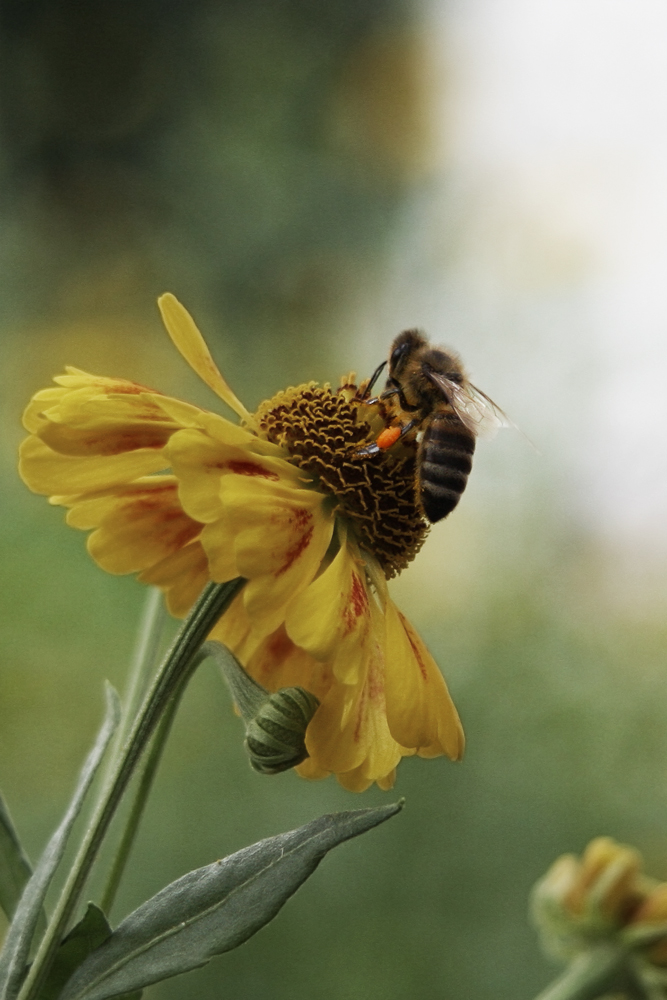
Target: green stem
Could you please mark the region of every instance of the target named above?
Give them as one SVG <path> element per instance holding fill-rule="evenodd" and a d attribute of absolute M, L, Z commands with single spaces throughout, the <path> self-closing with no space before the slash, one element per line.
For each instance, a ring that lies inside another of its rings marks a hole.
<path fill-rule="evenodd" d="M 166 619 L 162 594 L 158 587 L 151 587 L 147 595 L 141 620 L 124 700 L 123 722 L 121 724 L 121 736 L 119 742 L 122 745 L 144 694 L 157 660 Z"/>
<path fill-rule="evenodd" d="M 626 960 L 626 954 L 620 949 L 609 946 L 601 946 L 590 951 L 583 953 L 573 960 L 564 972 L 534 999 L 537 1000 L 595 1000 L 610 990 L 623 972 Z"/>
<path fill-rule="evenodd" d="M 105 914 L 109 917 L 114 904 L 116 895 L 140 825 L 143 814 L 176 713 L 183 691 L 179 691 L 169 703 L 159 723 L 146 758 L 126 823 L 105 888 L 100 905 Z"/>
<path fill-rule="evenodd" d="M 145 697 L 84 836 L 48 927 L 17 1000 L 33 1000 L 37 997 L 80 896 L 107 831 L 129 781 L 171 699 L 191 675 L 200 648 L 211 629 L 246 583 L 242 577 L 224 584 L 208 584 L 179 631 Z"/>
<path fill-rule="evenodd" d="M 131 664 L 124 701 L 123 718 L 114 742 L 105 776 L 109 777 L 122 749 L 142 698 L 154 670 L 165 626 L 165 613 L 161 590 L 152 586 L 147 593 Z M 138 829 L 146 799 L 149 793 L 161 756 L 164 743 L 168 737 L 177 705 L 171 702 L 158 726 L 145 762 L 142 775 L 133 802 L 102 897 L 101 908 L 109 916 Z M 106 786 L 105 780 L 102 790 L 102 795 Z"/>

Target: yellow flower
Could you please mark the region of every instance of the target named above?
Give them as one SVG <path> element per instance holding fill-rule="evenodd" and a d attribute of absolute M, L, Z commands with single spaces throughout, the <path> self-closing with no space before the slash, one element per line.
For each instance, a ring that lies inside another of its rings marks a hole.
<path fill-rule="evenodd" d="M 629 923 L 654 883 L 642 873 L 642 857 L 634 848 L 620 844 L 608 837 L 597 837 L 588 844 L 581 858 L 568 854 L 559 857 L 533 889 L 532 910 L 535 921 L 541 932 L 546 950 L 558 957 L 567 957 L 601 940 L 610 940 Z"/>
<path fill-rule="evenodd" d="M 89 531 L 88 549 L 99 566 L 112 573 L 139 573 L 140 581 L 162 587 L 172 614 L 185 616 L 206 582 L 245 577 L 248 582 L 212 635 L 227 645 L 255 678 L 269 690 L 300 684 L 322 702 L 305 734 L 309 757 L 297 769 L 302 775 L 315 778 L 334 773 L 346 788 L 362 791 L 375 781 L 384 789 L 392 786 L 396 764 L 406 755 L 461 757 L 463 730 L 441 674 L 422 641 L 388 596 L 386 580 L 408 565 L 428 531 L 415 500 L 415 445 L 400 445 L 371 459 L 356 453 L 385 426 L 382 406 L 364 404 L 350 378 L 337 391 L 312 383 L 283 391 L 250 415 L 224 381 L 191 317 L 172 295 L 164 295 L 158 304 L 172 341 L 194 370 L 241 419 L 241 425 L 133 382 L 96 377 L 69 367 L 56 386 L 37 393 L 26 410 L 23 423 L 31 435 L 21 446 L 20 472 L 28 487 L 69 508 L 67 522 Z"/>

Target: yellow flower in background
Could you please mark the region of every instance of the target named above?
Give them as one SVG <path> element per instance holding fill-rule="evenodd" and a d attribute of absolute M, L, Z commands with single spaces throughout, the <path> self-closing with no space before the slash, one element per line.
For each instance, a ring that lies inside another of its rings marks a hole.
<path fill-rule="evenodd" d="M 138 573 L 140 581 L 161 587 L 173 615 L 184 616 L 208 581 L 222 582 L 241 576 L 249 581 L 211 635 L 230 648 L 252 676 L 271 691 L 296 684 L 315 694 L 321 703 L 306 731 L 307 758 L 296 770 L 313 779 L 334 773 L 346 788 L 361 791 L 374 782 L 388 789 L 403 755 L 461 757 L 464 741 L 459 719 L 439 670 L 422 641 L 388 596 L 386 581 L 405 567 L 420 548 L 428 528 L 415 502 L 415 445 L 398 446 L 370 460 L 356 453 L 385 427 L 382 406 L 364 404 L 350 376 L 337 390 L 311 383 L 282 391 L 250 415 L 224 381 L 192 319 L 171 294 L 158 301 L 171 340 L 194 370 L 241 419 L 241 425 L 133 382 L 96 377 L 72 368 L 54 380 L 58 385 L 35 394 L 23 419 L 30 436 L 21 447 L 20 473 L 29 488 L 66 507 L 68 524 L 90 532 L 87 546 L 96 563 L 111 573 Z"/>

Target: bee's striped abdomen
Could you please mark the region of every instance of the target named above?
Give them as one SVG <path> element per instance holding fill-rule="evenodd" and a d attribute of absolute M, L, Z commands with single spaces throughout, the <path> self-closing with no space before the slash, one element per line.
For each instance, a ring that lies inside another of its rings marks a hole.
<path fill-rule="evenodd" d="M 472 458 L 475 448 L 475 437 L 452 411 L 442 410 L 434 413 L 425 430 L 418 458 L 418 498 L 429 521 L 434 523 L 446 517 L 456 506 L 466 486 L 468 477 L 472 467 Z"/>

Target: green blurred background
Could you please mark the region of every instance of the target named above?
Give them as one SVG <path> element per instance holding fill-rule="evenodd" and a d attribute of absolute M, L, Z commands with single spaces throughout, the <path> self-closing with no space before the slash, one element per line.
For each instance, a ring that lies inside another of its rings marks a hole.
<path fill-rule="evenodd" d="M 145 594 L 136 581 L 107 577 L 88 560 L 82 535 L 17 480 L 14 459 L 24 402 L 66 364 L 139 380 L 212 408 L 217 403 L 173 351 L 159 324 L 154 298 L 169 288 L 193 311 L 223 371 L 249 407 L 288 383 L 371 372 L 400 328 L 418 325 L 461 351 L 478 383 L 512 415 L 534 447 L 516 430 L 480 446 L 468 492 L 450 520 L 437 526 L 415 564 L 393 586 L 393 596 L 416 624 L 446 674 L 467 730 L 465 762 L 406 760 L 393 793 L 346 794 L 333 780 L 309 784 L 290 774 L 268 779 L 249 772 L 239 723 L 211 663 L 199 670 L 182 706 L 114 916 L 118 918 L 173 878 L 264 836 L 290 829 L 321 813 L 406 797 L 402 815 L 333 854 L 272 924 L 241 948 L 197 972 L 150 989 L 147 997 L 398 1000 L 531 998 L 555 971 L 541 955 L 526 913 L 529 888 L 557 855 L 604 833 L 639 846 L 653 875 L 667 879 L 667 690 L 664 659 L 664 461 L 657 446 L 665 420 L 664 281 L 664 179 L 667 82 L 658 57 L 666 19 L 657 2 L 582 4 L 477 0 L 417 6 L 398 0 L 161 2 L 153 0 L 5 0 L 0 10 L 0 319 L 2 327 L 0 783 L 33 858 L 62 810 L 102 709 L 102 678 L 122 686 Z"/>

